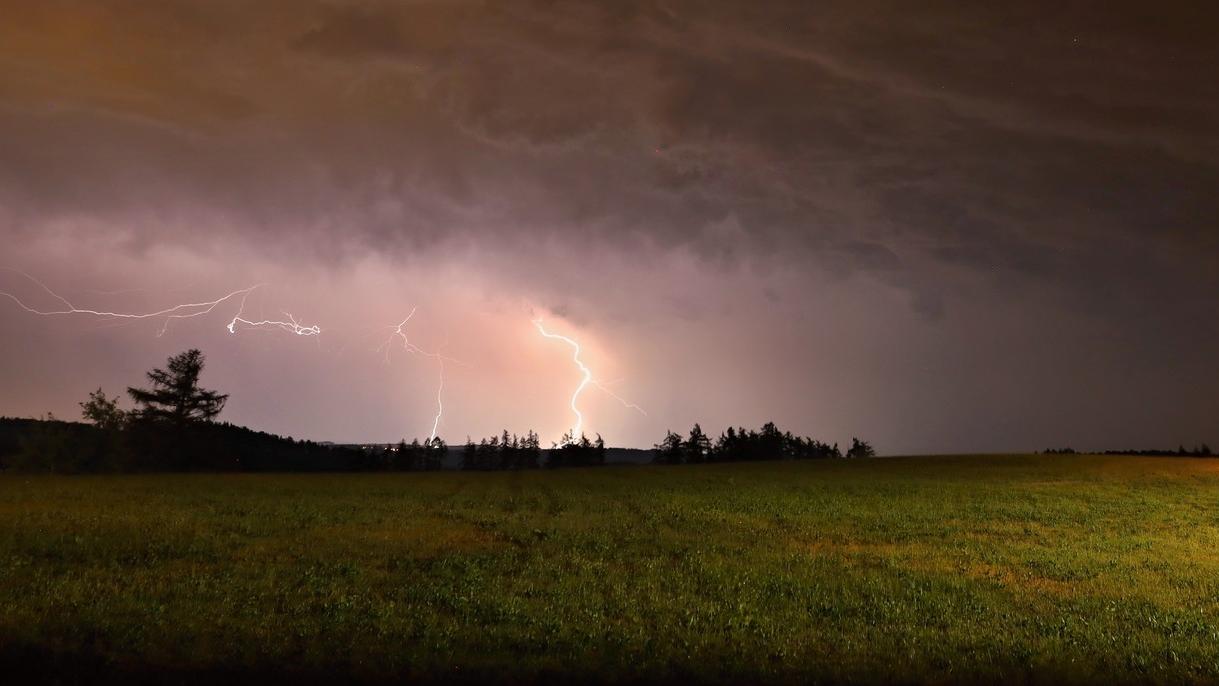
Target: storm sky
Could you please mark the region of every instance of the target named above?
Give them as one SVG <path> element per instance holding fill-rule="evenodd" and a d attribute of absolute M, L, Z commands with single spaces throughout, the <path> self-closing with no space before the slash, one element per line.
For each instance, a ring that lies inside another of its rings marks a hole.
<path fill-rule="evenodd" d="M 48 311 L 62 305 L 20 273 L 35 277 L 80 308 L 143 313 L 256 285 L 245 314 L 319 325 L 316 339 L 267 328 L 227 330 L 236 300 L 196 319 L 115 321 L 81 314 L 39 318 L 0 298 L 0 415 L 76 417 L 89 389 L 118 393 L 171 354 L 197 346 L 208 356 L 204 385 L 232 394 L 224 420 L 318 441 L 387 441 L 428 435 L 436 402 L 436 360 L 403 350 L 392 329 L 417 307 L 405 330 L 412 344 L 449 355 L 440 435 L 450 441 L 533 428 L 549 443 L 573 422 L 567 400 L 580 377 L 567 346 L 540 336 L 530 319 L 580 341 L 595 377 L 645 416 L 593 386 L 580 397 L 586 428 L 614 445 L 646 447 L 698 420 L 707 431 L 774 420 L 783 428 L 841 444 L 858 434 L 888 453 L 1167 446 L 1219 440 L 1219 24 L 1207 3 L 749 2 L 524 2 L 0 0 L 0 290 Z"/>

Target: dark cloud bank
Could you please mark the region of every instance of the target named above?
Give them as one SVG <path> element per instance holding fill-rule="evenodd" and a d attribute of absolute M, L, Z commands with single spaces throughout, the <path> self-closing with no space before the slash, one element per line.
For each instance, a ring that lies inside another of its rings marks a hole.
<path fill-rule="evenodd" d="M 631 2 L 62 2 L 0 2 L 0 233 L 6 262 L 93 303 L 133 308 L 265 281 L 274 284 L 260 303 L 270 311 L 289 306 L 336 333 L 317 345 L 256 332 L 236 340 L 216 334 L 223 321 L 187 323 L 158 340 L 150 329 L 36 320 L 8 306 L 0 310 L 0 413 L 71 412 L 75 400 L 101 380 L 117 386 L 176 347 L 210 343 L 215 374 L 234 392 L 233 420 L 322 439 L 395 439 L 427 425 L 433 372 L 422 360 L 397 359 L 390 375 L 377 365 L 378 328 L 417 305 L 430 316 L 419 335 L 468 359 L 470 369 L 455 372 L 444 432 L 455 440 L 509 426 L 562 431 L 572 377 L 561 353 L 530 336 L 528 317 L 544 312 L 588 342 L 601 374 L 650 411 L 646 418 L 590 395 L 590 425 L 615 443 L 648 445 L 668 427 L 766 420 L 837 441 L 862 432 L 888 452 L 1029 449 L 1071 442 L 1081 448 L 1219 440 L 1219 303 L 1219 53 L 1214 12 L 1201 4 L 979 3 Z M 91 295 L 90 289 L 152 289 L 136 297 Z M 4 290 L 29 288 L 10 273 Z"/>

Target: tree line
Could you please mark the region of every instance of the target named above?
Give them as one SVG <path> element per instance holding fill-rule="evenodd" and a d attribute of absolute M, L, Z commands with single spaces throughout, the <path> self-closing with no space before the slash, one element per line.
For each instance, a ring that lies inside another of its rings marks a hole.
<path fill-rule="evenodd" d="M 875 456 L 875 451 L 869 443 L 857 438 L 852 438 L 852 445 L 844 455 L 836 442 L 832 445 L 811 438 L 794 435 L 789 431 L 780 431 L 773 422 L 766 422 L 760 431 L 729 427 L 713 442 L 697 422 L 686 438 L 670 430 L 661 442 L 655 445 L 657 464 L 696 464 L 714 462 L 747 461 L 790 459 L 863 458 Z"/>
<path fill-rule="evenodd" d="M 358 450 L 283 437 L 223 422 L 205 422 L 179 427 L 136 421 L 118 429 L 102 429 L 95 425 L 49 419 L 0 418 L 0 469 L 42 472 L 69 473 L 201 471 L 260 471 L 305 472 L 359 471 L 367 469 L 367 455 Z"/>
<path fill-rule="evenodd" d="M 1097 454 L 1115 455 L 1176 457 L 1211 457 L 1215 455 L 1207 443 L 1203 442 L 1190 449 L 1181 444 L 1175 449 L 1134 449 L 1106 450 Z M 1043 450 L 1040 454 L 1070 455 L 1081 454 L 1070 447 L 1054 448 Z"/>
<path fill-rule="evenodd" d="M 593 441 L 583 434 L 577 440 L 570 431 L 565 433 L 559 443 L 553 443 L 549 450 L 543 451 L 538 435 L 531 430 L 521 437 L 504 430 L 501 435 L 480 440 L 477 444 L 468 438 L 463 450 L 461 466 L 462 470 L 510 470 L 533 469 L 541 467 L 552 468 L 605 465 L 606 446 L 599 433 Z"/>
<path fill-rule="evenodd" d="M 99 388 L 80 404 L 85 424 L 61 421 L 50 414 L 41 420 L 0 419 L 0 468 L 60 472 L 197 471 L 339 471 L 369 469 L 369 458 L 363 451 L 291 439 L 216 421 L 229 396 L 200 387 L 199 378 L 206 359 L 198 349 L 192 349 L 169 358 L 167 365 L 147 372 L 148 388 L 130 387 L 126 391 L 136 407 L 130 411 L 119 408 L 119 397 L 109 397 Z"/>
<path fill-rule="evenodd" d="M 0 468 L 60 472 L 156 471 L 425 471 L 443 469 L 450 449 L 439 437 L 374 447 L 340 446 L 295 440 L 216 421 L 229 396 L 199 386 L 206 358 L 198 349 L 192 349 L 169 358 L 166 366 L 146 372 L 148 387 L 128 387 L 127 394 L 136 407 L 127 411 L 99 388 L 79 404 L 86 424 L 61 421 L 49 415 L 42 420 L 0 418 Z M 835 445 L 781 431 L 772 422 L 757 431 L 730 427 L 713 442 L 696 423 L 687 438 L 671 432 L 655 447 L 656 464 L 691 464 L 726 461 L 872 457 L 875 453 L 868 443 L 855 438 L 845 454 Z M 459 466 L 465 470 L 510 470 L 598 466 L 606 463 L 607 449 L 603 437 L 567 434 L 543 451 L 538 434 L 529 429 L 522 437 L 504 430 L 500 435 L 464 443 Z"/>
<path fill-rule="evenodd" d="M 442 469 L 449 450 L 444 441 L 437 436 L 420 442 L 417 438 L 408 444 L 403 440 L 396 444 L 387 444 L 382 448 L 371 447 L 362 449 L 363 459 L 356 460 L 352 467 L 353 471 L 432 471 Z"/>

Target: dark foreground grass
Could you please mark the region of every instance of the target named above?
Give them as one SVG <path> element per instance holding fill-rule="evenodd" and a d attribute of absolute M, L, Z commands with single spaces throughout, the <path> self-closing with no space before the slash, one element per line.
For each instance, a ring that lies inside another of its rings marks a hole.
<path fill-rule="evenodd" d="M 10 674 L 65 680 L 251 681 L 265 679 L 612 681 L 616 680 L 945 682 L 1002 681 L 1219 681 L 1219 460 L 1074 456 L 888 458 L 874 461 L 616 468 L 520 473 L 369 475 L 203 475 L 64 477 L 0 476 L 0 657 Z"/>

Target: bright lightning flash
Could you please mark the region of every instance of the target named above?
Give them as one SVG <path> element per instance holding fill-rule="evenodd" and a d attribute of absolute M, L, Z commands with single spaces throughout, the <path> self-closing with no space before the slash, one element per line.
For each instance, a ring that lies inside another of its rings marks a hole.
<path fill-rule="evenodd" d="M 11 293 L 0 291 L 0 295 L 14 302 L 24 311 L 41 316 L 87 315 L 107 320 L 128 320 L 165 319 L 157 336 L 163 336 L 172 320 L 194 318 L 209 314 L 222 304 L 239 298 L 238 310 L 226 327 L 230 333 L 236 333 L 239 325 L 249 328 L 275 328 L 299 336 L 319 336 L 322 330 L 317 325 L 305 326 L 289 313 L 285 313 L 286 321 L 248 319 L 243 316 L 249 295 L 264 284 L 258 284 L 231 292 L 215 300 L 179 304 L 156 311 L 143 313 L 128 313 L 79 308 L 38 280 L 26 274 L 18 272 L 63 305 L 62 309 L 39 309 L 30 305 Z M 641 407 L 622 398 L 594 378 L 592 371 L 580 360 L 581 345 L 572 338 L 547 331 L 540 317 L 532 322 L 543 337 L 562 341 L 572 349 L 572 360 L 580 371 L 581 379 L 571 396 L 569 404 L 575 419 L 570 435 L 573 439 L 582 435 L 584 419 L 577 402 L 584 390 L 591 385 L 601 390 L 628 408 L 647 415 Z M 424 350 L 412 342 L 406 334 L 406 326 L 417 312 L 415 307 L 401 322 L 391 328 L 392 332 L 378 351 L 384 351 L 386 362 L 390 362 L 390 350 L 400 338 L 403 349 L 410 353 L 435 359 L 438 367 L 438 383 L 436 397 L 436 410 L 428 441 L 435 441 L 444 410 L 445 362 L 462 363 L 437 352 Z"/>
<path fill-rule="evenodd" d="M 61 309 L 42 310 L 27 304 L 17 296 L 0 290 L 0 295 L 11 300 L 26 312 L 41 316 L 87 315 L 107 320 L 126 320 L 165 319 L 157 337 L 166 332 L 172 320 L 199 317 L 210 313 L 227 301 L 239 299 L 238 311 L 225 327 L 232 334 L 237 333 L 239 327 L 256 329 L 263 328 L 275 328 L 299 336 L 320 336 L 321 330 L 318 325 L 305 326 L 292 315 L 285 312 L 286 321 L 262 319 L 258 321 L 244 317 L 246 304 L 251 293 L 264 285 L 259 284 L 233 291 L 215 300 L 193 303 L 185 303 L 148 313 L 127 313 L 79 308 L 38 280 L 22 272 L 17 272 L 63 305 Z M 401 340 L 403 349 L 410 353 L 434 359 L 437 363 L 439 379 L 436 395 L 436 410 L 428 441 L 435 441 L 444 409 L 445 365 L 446 361 L 462 365 L 463 363 L 436 352 L 426 351 L 410 341 L 406 333 L 406 326 L 417 312 L 415 308 L 394 328 L 388 339 L 378 350 L 384 350 L 386 362 L 390 362 L 390 350 L 396 338 Z"/>
<path fill-rule="evenodd" d="M 252 328 L 271 327 L 278 328 L 286 332 L 301 336 L 317 336 L 322 332 L 317 325 L 303 326 L 288 312 L 283 313 L 289 321 L 278 321 L 270 320 L 252 321 L 242 317 L 249 291 L 242 295 L 239 311 L 226 327 L 230 333 L 236 333 L 236 328 L 239 323 Z"/>
<path fill-rule="evenodd" d="M 573 392 L 569 404 L 575 418 L 570 435 L 573 440 L 578 440 L 582 434 L 584 417 L 578 406 L 578 399 L 587 386 L 592 385 L 614 398 L 628 408 L 633 409 L 646 416 L 646 412 L 636 404 L 628 402 L 610 390 L 603 384 L 595 380 L 592 371 L 580 360 L 581 348 L 579 343 L 570 337 L 550 332 L 545 329 L 542 318 L 532 320 L 540 334 L 546 338 L 560 340 L 573 349 L 572 359 L 581 373 L 581 380 Z"/>
<path fill-rule="evenodd" d="M 221 304 L 239 297 L 240 301 L 238 312 L 226 327 L 230 333 L 236 333 L 237 324 L 243 324 L 251 328 L 274 327 L 302 336 L 318 335 L 321 331 L 318 326 L 302 326 L 291 314 L 286 314 L 289 321 L 276 321 L 270 320 L 254 321 L 242 318 L 247 299 L 252 292 L 265 284 L 258 284 L 231 292 L 218 299 L 202 302 L 178 304 L 168 308 L 146 313 L 127 313 L 79 308 L 37 279 L 22 272 L 17 272 L 40 288 L 63 305 L 63 309 L 43 310 L 30 306 L 13 294 L 0 291 L 0 295 L 11 300 L 28 313 L 44 316 L 87 315 L 107 320 L 140 320 L 165 318 L 157 337 L 164 335 L 173 320 L 199 317 L 211 313 Z"/>
<path fill-rule="evenodd" d="M 390 349 L 394 346 L 396 338 L 401 340 L 403 349 L 410 353 L 435 359 L 438 366 L 438 384 L 436 396 L 436 413 L 434 417 L 428 442 L 436 441 L 439 424 L 444 411 L 443 398 L 443 393 L 445 382 L 445 360 L 461 364 L 461 362 L 448 358 L 439 352 L 426 351 L 410 341 L 405 331 L 406 326 L 418 309 L 413 307 L 409 314 L 398 324 L 392 328 L 392 332 L 386 341 L 377 351 L 384 351 L 386 363 L 390 362 Z"/>

